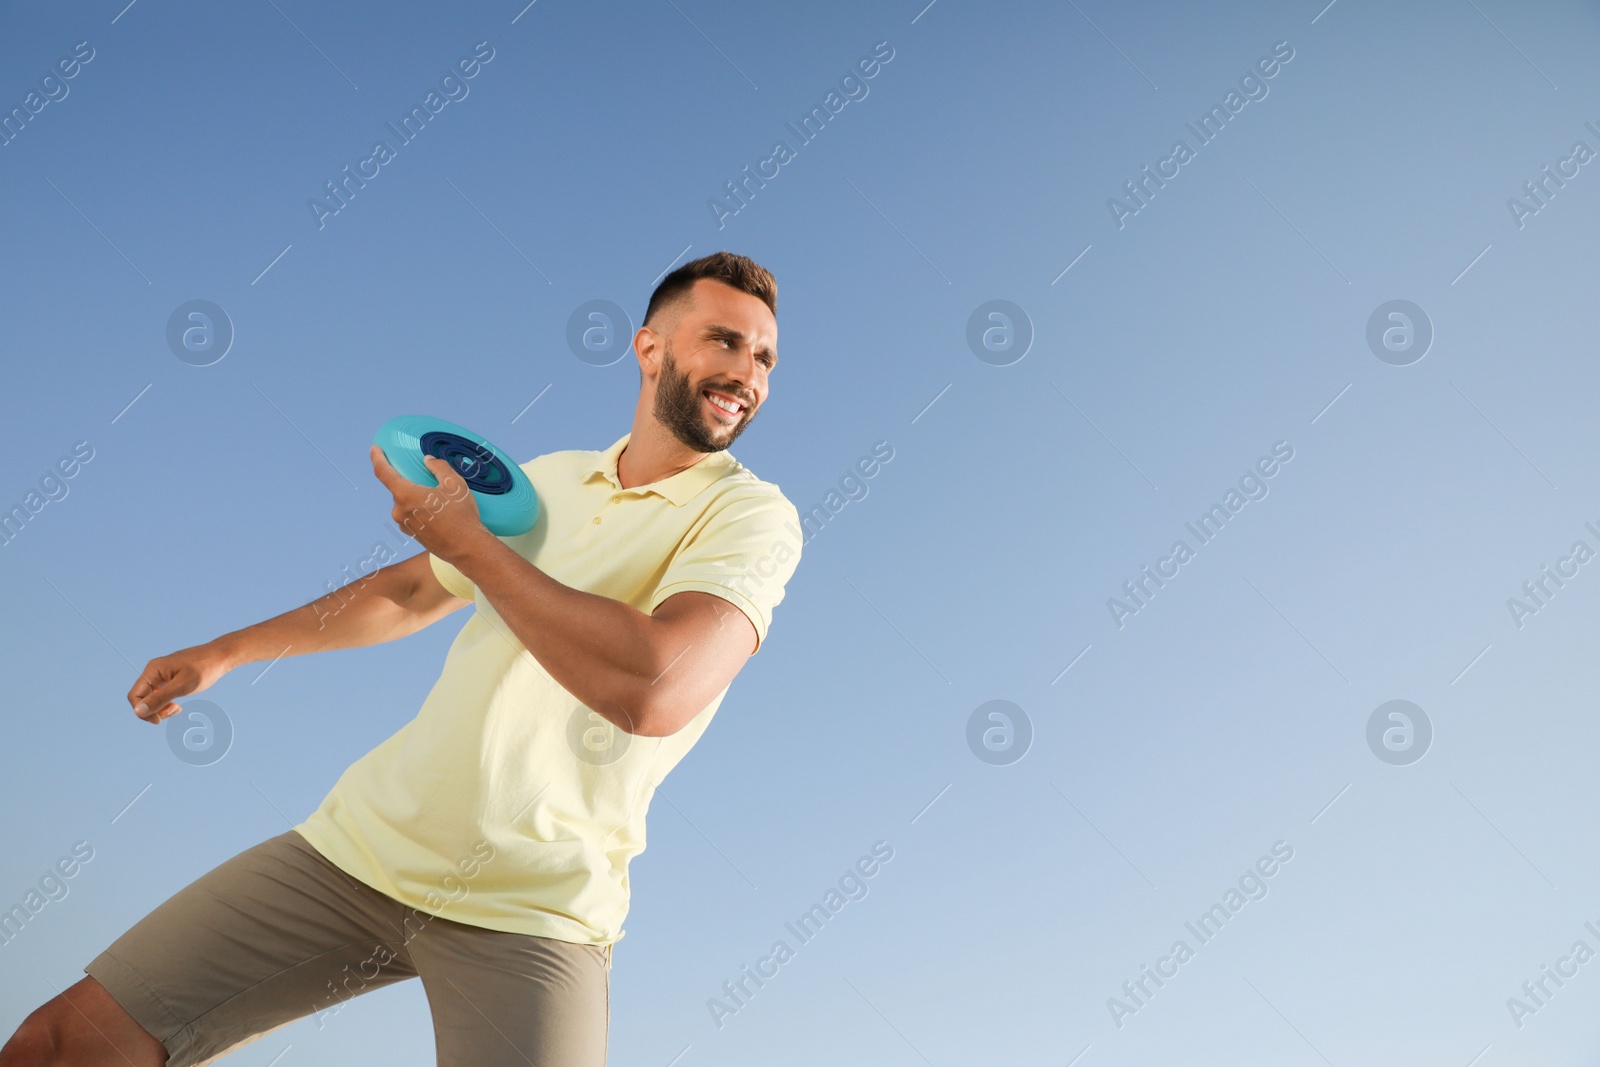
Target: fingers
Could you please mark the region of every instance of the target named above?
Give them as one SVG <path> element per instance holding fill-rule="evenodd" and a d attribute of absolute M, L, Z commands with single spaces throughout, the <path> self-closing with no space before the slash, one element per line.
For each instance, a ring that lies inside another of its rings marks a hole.
<path fill-rule="evenodd" d="M 135 705 L 135 715 L 149 722 L 158 723 L 181 711 L 181 706 L 174 702 L 174 698 L 188 695 L 188 687 L 176 685 L 169 685 L 155 691 Z"/>
<path fill-rule="evenodd" d="M 146 666 L 137 680 L 127 694 L 127 699 L 129 703 L 141 717 L 150 717 L 147 713 L 150 709 L 148 702 L 152 694 L 167 677 L 167 672 L 160 660 L 152 660 Z"/>
<path fill-rule="evenodd" d="M 423 461 L 444 490 L 447 497 L 452 500 L 459 500 L 470 492 L 464 477 L 448 461 L 426 454 Z"/>
<path fill-rule="evenodd" d="M 181 711 L 181 706 L 174 702 L 169 701 L 157 704 L 153 700 L 150 704 L 140 703 L 135 710 L 138 717 L 153 724 L 158 724 Z M 150 710 L 153 706 L 155 710 Z"/>
<path fill-rule="evenodd" d="M 446 496 L 455 496 L 449 491 L 452 480 L 459 480 L 459 476 L 452 466 L 443 460 L 431 455 L 425 454 L 421 457 L 425 467 L 434 477 L 437 484 L 436 488 L 445 490 Z"/>
<path fill-rule="evenodd" d="M 176 712 L 178 708 L 171 700 L 177 687 L 169 685 L 157 688 L 136 702 L 133 709 L 137 716 L 152 723 L 158 722 Z"/>
<path fill-rule="evenodd" d="M 126 698 L 131 706 L 136 705 L 154 688 L 154 684 L 142 674 L 127 694 Z"/>
<path fill-rule="evenodd" d="M 387 459 L 386 455 L 380 446 L 373 444 L 369 449 L 369 457 L 372 462 L 375 475 L 386 487 L 392 490 L 395 488 L 395 481 L 401 477 Z"/>
<path fill-rule="evenodd" d="M 194 686 L 187 672 L 175 667 L 164 658 L 150 662 L 128 694 L 128 699 L 138 717 L 153 723 L 159 722 L 182 710 L 173 700 L 193 691 Z"/>
<path fill-rule="evenodd" d="M 412 480 L 397 470 L 388 460 L 380 446 L 374 444 L 368 449 L 373 465 L 374 473 L 395 498 L 397 508 L 403 507 L 402 498 L 411 496 L 418 492 L 435 488 Z M 423 454 L 422 459 L 426 470 L 434 476 L 438 485 L 443 483 L 442 471 L 459 478 L 449 464 L 431 455 Z"/>
<path fill-rule="evenodd" d="M 436 487 L 423 485 L 401 474 L 388 460 L 380 446 L 374 444 L 368 449 L 375 475 L 395 496 L 396 506 L 400 508 L 401 493 L 413 493 L 419 489 L 432 489 Z M 438 487 L 448 487 L 445 494 L 451 499 L 459 499 L 469 492 L 464 479 L 452 465 L 439 457 L 423 454 L 421 458 L 426 470 L 433 475 Z M 438 510 L 430 494 L 428 502 L 431 509 Z"/>
<path fill-rule="evenodd" d="M 407 482 L 412 488 L 405 493 L 405 499 L 397 491 L 390 517 L 412 538 L 452 502 L 471 501 L 471 492 L 465 481 L 446 461 L 426 455 L 424 461 L 439 483 L 436 487 L 423 487 Z M 424 494 L 420 503 L 413 503 L 418 493 Z M 476 514 L 476 503 L 468 503 L 472 509 Z"/>

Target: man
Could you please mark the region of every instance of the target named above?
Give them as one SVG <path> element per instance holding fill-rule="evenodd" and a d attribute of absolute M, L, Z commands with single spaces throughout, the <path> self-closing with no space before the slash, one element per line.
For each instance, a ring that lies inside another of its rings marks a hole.
<path fill-rule="evenodd" d="M 394 496 L 393 516 L 427 549 L 351 588 L 216 640 L 152 660 L 127 696 L 140 718 L 158 724 L 232 668 L 280 655 L 365 645 L 409 635 L 470 602 L 475 604 L 418 716 L 349 768 L 305 822 L 226 861 L 160 905 L 85 967 L 87 977 L 31 1014 L 0 1053 L 0 1065 L 200 1065 L 307 1014 L 324 1021 L 358 994 L 398 980 L 421 977 L 433 1017 L 439 1065 L 602 1067 L 606 1054 L 611 953 L 629 904 L 628 860 L 645 848 L 645 813 L 655 788 L 700 736 L 745 660 L 758 649 L 800 555 L 799 513 L 775 485 L 759 480 L 725 451 L 765 403 L 776 358 L 776 281 L 750 259 L 722 251 L 675 269 L 655 289 L 633 342 L 642 378 L 631 431 L 605 450 L 549 452 L 522 465 L 542 500 L 540 521 L 527 534 L 499 539 L 482 527 L 472 495 L 449 464 L 429 458 L 437 489 L 407 482 L 374 446 L 373 471 Z"/>

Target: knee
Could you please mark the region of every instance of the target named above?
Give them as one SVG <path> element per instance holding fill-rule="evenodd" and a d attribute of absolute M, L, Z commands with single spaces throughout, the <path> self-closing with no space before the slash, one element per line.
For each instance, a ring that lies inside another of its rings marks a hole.
<path fill-rule="evenodd" d="M 50 1067 L 58 1062 L 59 1038 L 57 1010 L 59 997 L 37 1009 L 27 1017 L 0 1050 L 0 1067 Z"/>
<path fill-rule="evenodd" d="M 0 1067 L 57 1067 L 64 1064 L 111 1063 L 133 1067 L 163 1067 L 167 1059 L 165 1047 L 137 1024 L 93 978 L 86 978 L 32 1012 L 0 1051 Z"/>

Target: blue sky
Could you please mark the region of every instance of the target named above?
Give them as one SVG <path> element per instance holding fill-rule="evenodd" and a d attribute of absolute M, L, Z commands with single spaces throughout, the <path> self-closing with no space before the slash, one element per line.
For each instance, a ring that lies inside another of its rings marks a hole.
<path fill-rule="evenodd" d="M 5 449 L 0 502 L 40 507 L 0 552 L 10 716 L 1 778 L 0 905 L 17 901 L 81 841 L 94 853 L 0 954 L 0 1029 L 8 1031 L 137 918 L 215 864 L 304 818 L 348 765 L 414 715 L 464 614 L 398 643 L 240 669 L 206 693 L 233 725 L 225 758 L 189 765 L 123 699 L 142 663 L 307 602 L 384 544 L 408 555 L 365 454 L 379 424 L 418 411 L 473 427 L 517 456 L 608 445 L 627 430 L 638 388 L 633 356 L 580 359 L 566 341 L 574 310 L 603 299 L 638 321 L 655 280 L 676 263 L 726 247 L 777 274 L 781 363 L 760 419 L 731 451 L 805 511 L 852 492 L 807 546 L 765 646 L 735 682 L 711 729 L 659 790 L 612 981 L 612 1062 L 676 1064 L 1580 1064 L 1600 1049 L 1600 962 L 1571 955 L 1600 925 L 1595 641 L 1600 630 L 1600 478 L 1595 475 L 1592 242 L 1599 221 L 1600 9 L 1589 3 L 1233 3 L 1186 11 L 1149 3 L 662 5 L 492 4 L 321 9 L 284 0 L 217 6 L 114 3 L 6 11 L 0 107 L 36 107 L 0 147 Z M 308 1019 L 234 1055 L 239 1064 L 432 1063 L 423 989 L 410 983 L 364 996 L 320 1027 Z M 879 841 L 894 852 L 854 899 L 720 1027 L 707 1005 Z M 233 335 L 225 355 L 179 358 L 168 320 L 200 299 L 218 307 Z M 394 151 L 335 213 L 325 189 L 382 141 Z M 790 156 L 734 212 L 725 185 L 771 158 L 780 139 Z M 1187 929 L 1244 878 L 1243 900 L 1212 939 Z M 388 129 L 435 89 L 448 99 L 407 144 Z M 1422 709 L 1430 737 L 1384 716 L 1368 744 L 1373 713 L 1395 699 Z M 833 93 L 837 112 L 806 142 L 788 128 Z M 881 442 L 894 456 L 859 485 L 847 479 Z M 1204 543 L 1188 528 L 1216 505 L 1227 518 Z M 1028 723 L 980 720 L 1007 700 Z M 1529 999 L 1547 964 L 1571 975 Z M 442 80 L 478 47 L 471 79 Z"/>

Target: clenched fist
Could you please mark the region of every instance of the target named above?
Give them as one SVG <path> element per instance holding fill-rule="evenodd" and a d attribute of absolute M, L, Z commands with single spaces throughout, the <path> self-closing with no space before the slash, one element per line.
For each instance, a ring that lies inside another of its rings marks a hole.
<path fill-rule="evenodd" d="M 222 652 L 211 644 L 186 649 L 151 660 L 126 696 L 138 717 L 157 724 L 179 712 L 181 708 L 174 700 L 206 690 L 231 668 Z"/>

